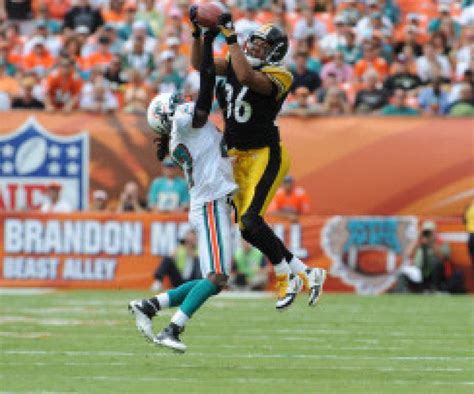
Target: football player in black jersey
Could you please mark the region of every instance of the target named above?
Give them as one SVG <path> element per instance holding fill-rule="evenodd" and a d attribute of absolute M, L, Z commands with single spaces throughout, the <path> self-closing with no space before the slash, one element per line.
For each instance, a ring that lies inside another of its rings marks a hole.
<path fill-rule="evenodd" d="M 326 276 L 325 269 L 311 269 L 289 251 L 264 220 L 263 216 L 289 168 L 289 159 L 287 151 L 281 144 L 276 118 L 292 84 L 292 74 L 280 64 L 288 49 L 288 37 L 274 24 L 265 24 L 251 34 L 243 50 L 238 43 L 230 13 L 223 13 L 219 20 L 219 29 L 226 39 L 229 49 L 228 58 L 215 60 L 216 73 L 226 77 L 226 81 L 217 87 L 217 95 L 224 114 L 224 137 L 228 150 L 228 155 L 234 158 L 234 177 L 240 188 L 234 198 L 237 218 L 243 238 L 256 247 L 270 259 L 276 273 L 278 292 L 277 309 L 282 309 L 290 305 L 303 285 L 310 290 L 309 305 L 316 305 L 322 292 L 322 286 Z M 196 21 L 197 8 L 194 6 L 190 8 L 190 18 L 194 28 L 191 60 L 194 67 L 199 70 L 201 49 L 201 30 Z"/>

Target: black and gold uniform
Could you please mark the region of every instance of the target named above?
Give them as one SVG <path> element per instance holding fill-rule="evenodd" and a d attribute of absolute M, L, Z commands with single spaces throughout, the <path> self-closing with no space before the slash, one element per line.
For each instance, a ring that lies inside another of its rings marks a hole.
<path fill-rule="evenodd" d="M 273 264 L 279 264 L 283 258 L 290 260 L 292 255 L 264 221 L 263 216 L 289 168 L 289 155 L 280 142 L 279 130 L 276 121 L 277 116 L 292 84 L 293 78 L 290 72 L 276 62 L 266 62 L 254 69 L 265 74 L 272 83 L 272 91 L 270 95 L 261 95 L 239 82 L 232 66 L 232 60 L 228 59 L 225 82 L 221 83 L 218 89 L 218 99 L 223 110 L 225 123 L 224 138 L 228 148 L 228 155 L 234 159 L 233 168 L 235 180 L 239 187 L 234 199 L 236 215 L 243 237 L 263 252 Z M 280 61 L 287 52 L 287 39 L 279 29 L 272 25 L 265 25 L 253 34 L 270 42 L 271 46 L 280 52 L 276 54 Z M 272 33 L 275 38 L 272 42 Z"/>
<path fill-rule="evenodd" d="M 234 198 L 239 222 L 242 215 L 250 208 L 259 215 L 263 215 L 287 172 L 289 167 L 289 159 L 286 149 L 281 145 L 279 131 L 276 121 L 277 116 L 292 84 L 292 74 L 282 66 L 263 66 L 259 70 L 267 75 L 273 83 L 273 91 L 271 95 L 267 96 L 254 92 L 238 81 L 229 61 L 226 84 L 220 89 L 220 101 L 223 107 L 225 123 L 224 136 L 228 149 L 229 156 L 234 157 L 234 176 L 240 190 Z"/>

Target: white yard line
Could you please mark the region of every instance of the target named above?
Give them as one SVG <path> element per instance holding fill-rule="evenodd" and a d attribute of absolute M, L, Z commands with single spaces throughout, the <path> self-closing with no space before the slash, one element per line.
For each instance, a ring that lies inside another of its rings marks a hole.
<path fill-rule="evenodd" d="M 176 377 L 137 377 L 136 375 L 130 376 L 114 376 L 99 375 L 95 376 L 88 376 L 87 379 L 98 380 L 125 381 L 147 381 L 154 382 L 167 381 L 203 383 L 202 379 L 198 378 Z M 263 384 L 288 383 L 288 379 L 271 377 L 265 378 L 247 378 L 225 377 L 220 377 L 216 380 L 237 383 L 242 383 Z M 410 380 L 385 380 L 385 384 L 413 385 L 415 383 L 420 383 L 424 385 L 474 385 L 474 381 L 455 381 L 451 380 L 441 381 L 430 381 L 428 380 L 421 382 Z M 316 379 L 306 378 L 299 378 L 298 381 L 312 382 L 313 383 Z M 345 383 L 360 383 L 360 380 L 355 380 L 353 379 Z M 70 379 L 84 379 L 84 376 L 74 376 Z"/>
<path fill-rule="evenodd" d="M 223 354 L 198 352 L 188 352 L 186 356 L 197 356 L 202 357 L 211 355 L 215 358 L 231 359 L 235 358 L 248 359 L 256 358 L 269 359 L 319 359 L 324 360 L 328 359 L 341 360 L 384 360 L 407 361 L 443 361 L 466 360 L 474 360 L 474 356 L 369 356 L 357 355 L 351 356 L 347 355 L 321 354 L 260 354 L 256 353 L 227 355 Z M 32 350 L 4 350 L 2 354 L 29 355 L 44 355 L 48 354 L 76 356 L 144 356 L 143 352 L 92 351 L 70 351 L 66 350 L 62 351 Z M 149 353 L 148 355 L 159 357 L 176 356 L 175 354 L 171 353 L 157 351 L 156 353 Z"/>
<path fill-rule="evenodd" d="M 27 323 L 44 325 L 63 326 L 75 325 L 79 325 L 83 324 L 83 320 L 69 319 L 60 319 L 46 318 L 48 319 L 40 318 L 36 318 L 20 316 L 4 316 L 0 317 L 0 324 L 19 323 Z"/>
<path fill-rule="evenodd" d="M 23 323 L 35 324 L 39 325 L 50 326 L 118 326 L 123 324 L 123 321 L 113 320 L 105 320 L 103 321 L 91 319 L 91 316 L 84 316 L 84 320 L 74 319 L 46 318 L 41 318 L 22 316 L 9 316 L 8 315 L 0 317 L 0 324 Z"/>
<path fill-rule="evenodd" d="M 20 390 L 22 391 L 11 391 L 13 392 L 5 391 L 0 391 L 0 394 L 19 394 L 17 393 L 26 394 L 60 394 L 71 393 L 75 393 L 79 392 L 77 390 L 69 391 L 49 391 L 45 390 L 33 391 L 26 391 Z"/>
<path fill-rule="evenodd" d="M 446 381 L 424 381 L 420 382 L 411 380 L 390 380 L 389 382 L 393 384 L 404 385 L 412 385 L 415 383 L 421 383 L 424 385 L 460 385 L 464 386 L 465 385 L 469 386 L 474 385 L 474 381 L 450 381 L 452 380 Z"/>
<path fill-rule="evenodd" d="M 34 339 L 43 338 L 51 336 L 51 333 L 45 332 L 26 332 L 22 333 L 14 332 L 0 332 L 0 337 L 12 337 L 18 339 Z"/>
<path fill-rule="evenodd" d="M 52 293 L 56 291 L 55 289 L 49 288 L 0 288 L 0 296 L 23 296 L 40 295 Z"/>
<path fill-rule="evenodd" d="M 346 370 L 351 371 L 366 370 L 382 372 L 458 372 L 470 372 L 472 369 L 460 368 L 444 368 L 440 367 L 430 368 L 420 368 L 416 367 L 412 368 L 383 367 L 359 366 L 296 366 L 286 365 L 281 367 L 275 366 L 268 367 L 260 366 L 257 368 L 261 371 L 266 370 L 272 371 L 277 370 Z M 123 362 L 40 362 L 36 362 L 27 361 L 23 362 L 0 362 L 0 365 L 11 366 L 26 366 L 30 365 L 35 366 L 60 366 L 64 365 L 69 366 L 102 366 L 106 365 L 119 366 L 129 366 L 131 363 Z M 199 369 L 203 367 L 201 365 L 189 364 L 184 364 L 180 363 L 178 368 Z M 250 365 L 248 366 L 232 366 L 232 369 L 241 370 L 247 370 L 254 371 L 256 366 Z"/>

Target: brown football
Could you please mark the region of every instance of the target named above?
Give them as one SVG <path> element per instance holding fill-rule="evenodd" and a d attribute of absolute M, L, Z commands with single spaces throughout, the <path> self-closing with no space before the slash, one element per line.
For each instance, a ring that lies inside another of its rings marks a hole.
<path fill-rule="evenodd" d="M 208 28 L 212 28 L 216 27 L 220 16 L 225 10 L 225 7 L 221 3 L 217 2 L 211 2 L 209 3 L 198 4 L 197 15 L 197 22 L 200 26 Z"/>

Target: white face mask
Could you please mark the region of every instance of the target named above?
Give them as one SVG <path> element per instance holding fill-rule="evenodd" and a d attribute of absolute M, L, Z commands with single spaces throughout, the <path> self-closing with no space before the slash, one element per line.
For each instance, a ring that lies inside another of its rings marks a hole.
<path fill-rule="evenodd" d="M 246 45 L 245 56 L 248 61 L 252 67 L 253 68 L 257 68 L 261 66 L 264 62 L 263 60 L 250 55 L 249 50 L 254 44 L 250 41 L 250 40 L 246 42 Z"/>
<path fill-rule="evenodd" d="M 247 54 L 245 56 L 247 60 L 250 64 L 253 67 L 251 68 L 256 68 L 260 67 L 263 63 L 263 61 L 262 60 L 251 56 Z"/>

